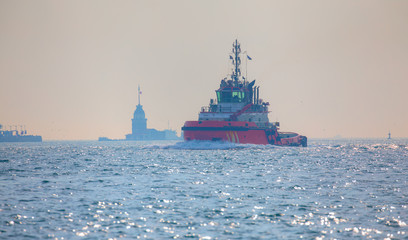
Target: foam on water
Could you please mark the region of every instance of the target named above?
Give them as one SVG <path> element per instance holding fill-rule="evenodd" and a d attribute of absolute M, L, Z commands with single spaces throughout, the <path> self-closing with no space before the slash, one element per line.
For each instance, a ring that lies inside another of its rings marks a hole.
<path fill-rule="evenodd" d="M 178 142 L 174 144 L 169 145 L 157 146 L 151 146 L 153 147 L 157 147 L 163 149 L 168 149 L 189 150 L 223 150 L 234 149 L 255 148 L 259 148 L 263 145 L 242 144 L 228 142 L 220 141 L 205 141 L 191 140 L 193 141 L 188 141 Z"/>

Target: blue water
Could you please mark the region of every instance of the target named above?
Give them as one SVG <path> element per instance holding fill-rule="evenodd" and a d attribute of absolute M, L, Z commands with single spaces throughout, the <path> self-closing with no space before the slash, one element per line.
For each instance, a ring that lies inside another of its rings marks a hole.
<path fill-rule="evenodd" d="M 126 239 L 135 238 L 160 239 L 178 238 L 223 239 L 370 239 L 408 239 L 408 140 L 311 140 L 308 148 L 298 148 L 214 143 L 150 142 L 57 142 L 0 144 L 0 239 Z"/>

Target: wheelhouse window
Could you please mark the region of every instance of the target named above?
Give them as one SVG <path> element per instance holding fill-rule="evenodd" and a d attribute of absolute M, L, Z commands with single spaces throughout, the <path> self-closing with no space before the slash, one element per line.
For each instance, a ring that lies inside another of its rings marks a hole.
<path fill-rule="evenodd" d="M 224 90 L 217 91 L 217 100 L 219 103 L 224 102 L 243 102 L 245 97 L 245 93 L 239 90 L 240 91 L 234 90 L 236 91 L 232 91 L 231 89 L 222 89 Z"/>
<path fill-rule="evenodd" d="M 245 94 L 243 93 L 245 92 L 237 91 L 233 91 L 232 94 L 232 101 L 235 102 L 243 102 Z"/>

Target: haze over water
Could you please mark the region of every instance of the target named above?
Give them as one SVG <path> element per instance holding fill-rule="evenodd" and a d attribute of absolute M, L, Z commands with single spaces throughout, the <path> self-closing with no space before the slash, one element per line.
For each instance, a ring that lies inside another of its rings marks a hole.
<path fill-rule="evenodd" d="M 270 104 L 270 121 L 281 121 L 282 130 L 297 132 L 310 138 L 329 138 L 338 135 L 345 137 L 382 138 L 391 130 L 394 137 L 408 137 L 408 113 L 406 109 L 408 82 L 408 1 L 364 0 L 325 1 L 223 0 L 188 1 L 183 0 L 123 1 L 90 0 L 86 1 L 1 0 L 0 8 L 0 125 L 25 125 L 29 133 L 42 135 L 45 140 L 94 140 L 101 136 L 119 139 L 130 133 L 132 114 L 137 103 L 137 89 L 140 84 L 142 91 L 142 104 L 146 113 L 149 128 L 165 129 L 168 125 L 179 132 L 185 121 L 197 119 L 197 113 L 213 98 L 221 80 L 231 73 L 230 53 L 234 39 L 241 41 L 241 48 L 253 59 L 242 64 L 242 72 L 260 86 L 260 97 Z"/>
<path fill-rule="evenodd" d="M 106 239 L 110 238 L 125 239 L 133 238 L 160 239 L 176 238 L 225 239 L 323 239 L 406 239 L 408 235 L 408 183 L 408 140 L 310 140 L 308 148 L 300 148 L 229 144 L 225 143 L 141 142 L 55 142 L 0 144 L 0 239 Z"/>
<path fill-rule="evenodd" d="M 1 0 L 0 5 L 0 124 L 7 126 L 24 125 L 30 134 L 43 135 L 43 143 L 0 143 L 0 239 L 188 239 L 408 239 L 408 139 L 362 139 L 312 140 L 316 138 L 345 137 L 385 138 L 389 132 L 396 138 L 408 136 L 408 93 L 408 1 L 363 0 L 355 1 L 274 1 L 208 0 L 204 1 L 164 0 L 142 1 L 95 1 Z M 256 79 L 262 100 L 270 103 L 270 121 L 280 121 L 281 131 L 292 131 L 309 137 L 309 146 L 304 148 L 246 145 L 206 142 L 112 142 L 76 141 L 104 136 L 122 140 L 131 130 L 131 119 L 137 103 L 138 84 L 142 89 L 141 102 L 148 118 L 147 128 L 180 130 L 186 120 L 196 120 L 201 107 L 208 104 L 221 80 L 232 72 L 229 57 L 234 39 L 240 41 L 242 49 L 252 60 L 243 61 L 242 70 L 249 81 Z"/>

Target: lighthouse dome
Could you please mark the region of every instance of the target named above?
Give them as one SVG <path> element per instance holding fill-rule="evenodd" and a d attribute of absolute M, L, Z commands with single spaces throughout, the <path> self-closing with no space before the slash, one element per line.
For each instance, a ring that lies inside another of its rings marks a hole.
<path fill-rule="evenodd" d="M 134 112 L 134 119 L 145 119 L 145 113 L 143 109 L 143 106 L 142 105 L 138 105 L 137 104 L 136 109 Z"/>

